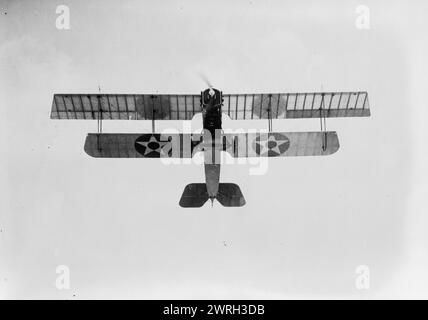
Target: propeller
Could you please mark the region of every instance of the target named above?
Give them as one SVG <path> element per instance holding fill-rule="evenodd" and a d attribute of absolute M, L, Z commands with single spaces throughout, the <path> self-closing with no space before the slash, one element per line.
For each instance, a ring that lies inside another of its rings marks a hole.
<path fill-rule="evenodd" d="M 215 92 L 213 88 L 213 86 L 206 76 L 202 73 L 200 71 L 199 75 L 201 79 L 205 82 L 209 89 L 209 94 L 211 97 L 214 96 Z"/>
<path fill-rule="evenodd" d="M 207 86 L 211 89 L 213 88 L 213 86 L 206 76 L 202 73 L 200 71 L 199 76 L 202 80 L 203 81 L 205 82 Z"/>

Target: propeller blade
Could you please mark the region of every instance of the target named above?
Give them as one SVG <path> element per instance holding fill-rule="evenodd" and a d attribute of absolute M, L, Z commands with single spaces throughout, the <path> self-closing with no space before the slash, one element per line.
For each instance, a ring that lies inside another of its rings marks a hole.
<path fill-rule="evenodd" d="M 206 76 L 202 73 L 199 73 L 200 78 L 204 81 L 209 88 L 213 88 L 213 86 Z"/>

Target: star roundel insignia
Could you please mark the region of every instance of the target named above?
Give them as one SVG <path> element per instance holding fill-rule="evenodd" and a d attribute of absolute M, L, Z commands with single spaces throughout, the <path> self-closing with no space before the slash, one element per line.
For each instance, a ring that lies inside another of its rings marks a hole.
<path fill-rule="evenodd" d="M 170 144 L 170 141 L 166 141 L 163 138 L 161 142 L 161 134 L 144 134 L 136 139 L 134 144 L 136 151 L 144 157 L 153 158 L 157 158 L 171 156 L 172 150 L 171 148 L 164 150 L 166 145 Z"/>
<path fill-rule="evenodd" d="M 280 133 L 269 133 L 265 134 L 257 135 L 256 139 L 253 141 L 252 146 L 255 151 L 257 155 L 271 157 L 281 156 L 280 155 L 286 152 L 290 145 L 289 139 L 284 135 Z"/>

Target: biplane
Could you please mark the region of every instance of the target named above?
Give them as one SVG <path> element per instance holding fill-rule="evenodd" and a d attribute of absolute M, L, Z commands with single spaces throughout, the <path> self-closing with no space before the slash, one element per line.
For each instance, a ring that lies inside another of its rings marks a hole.
<path fill-rule="evenodd" d="M 324 92 L 302 93 L 224 94 L 220 90 L 210 87 L 196 95 L 151 94 L 54 94 L 50 119 L 75 119 L 98 120 L 98 133 L 88 133 L 84 147 L 85 152 L 90 156 L 100 158 L 191 158 L 198 152 L 203 152 L 205 175 L 205 183 L 191 183 L 186 186 L 179 203 L 183 207 L 201 207 L 210 199 L 212 204 L 215 199 L 227 208 L 244 206 L 246 202 L 238 184 L 220 182 L 220 152 L 227 152 L 234 158 L 249 157 L 325 156 L 335 153 L 339 148 L 339 141 L 336 131 L 326 131 L 326 117 L 370 117 L 370 111 L 367 92 Z M 202 113 L 203 129 L 201 133 L 155 133 L 155 122 L 159 120 L 191 120 L 197 113 Z M 150 120 L 152 124 L 152 133 L 102 133 L 102 120 Z M 224 133 L 222 129 L 222 117 L 224 113 L 234 120 L 267 119 L 269 131 L 256 133 Z M 272 132 L 272 119 L 303 119 L 306 118 L 320 118 L 321 131 L 311 132 Z"/>

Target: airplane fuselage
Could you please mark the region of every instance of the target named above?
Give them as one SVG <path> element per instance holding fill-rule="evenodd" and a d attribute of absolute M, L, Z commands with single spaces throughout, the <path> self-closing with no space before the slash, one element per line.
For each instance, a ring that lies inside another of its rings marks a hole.
<path fill-rule="evenodd" d="M 201 93 L 201 103 L 203 112 L 203 125 L 204 131 L 203 135 L 204 151 L 204 156 L 205 178 L 208 195 L 212 202 L 216 197 L 219 189 L 220 167 L 220 157 L 223 146 L 222 143 L 222 113 L 221 109 L 222 105 L 222 93 L 218 90 L 210 88 Z"/>

